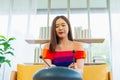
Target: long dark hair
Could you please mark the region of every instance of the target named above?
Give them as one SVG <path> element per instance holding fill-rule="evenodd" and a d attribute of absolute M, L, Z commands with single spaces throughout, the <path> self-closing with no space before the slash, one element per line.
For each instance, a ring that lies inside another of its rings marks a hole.
<path fill-rule="evenodd" d="M 51 52 L 55 52 L 56 45 L 59 43 L 59 38 L 56 33 L 56 21 L 60 18 L 62 18 L 68 25 L 69 30 L 68 35 L 68 39 L 72 41 L 73 41 L 72 32 L 70 22 L 65 16 L 59 16 L 55 17 L 52 23 L 51 30 L 51 36 L 49 49 Z"/>

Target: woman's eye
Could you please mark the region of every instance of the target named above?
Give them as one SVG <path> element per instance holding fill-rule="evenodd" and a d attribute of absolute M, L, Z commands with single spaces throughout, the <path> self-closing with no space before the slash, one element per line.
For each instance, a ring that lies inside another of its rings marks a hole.
<path fill-rule="evenodd" d="M 61 25 L 64 27 L 66 25 Z"/>
<path fill-rule="evenodd" d="M 57 29 L 59 26 L 56 26 Z"/>

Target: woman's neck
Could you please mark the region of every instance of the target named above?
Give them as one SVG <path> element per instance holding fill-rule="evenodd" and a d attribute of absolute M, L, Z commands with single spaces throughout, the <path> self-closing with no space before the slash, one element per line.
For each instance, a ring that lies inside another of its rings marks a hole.
<path fill-rule="evenodd" d="M 65 39 L 60 39 L 59 44 L 60 45 L 68 45 L 70 41 L 70 40 L 67 39 L 69 38 L 63 38 Z"/>
<path fill-rule="evenodd" d="M 61 39 L 59 43 L 56 48 L 57 51 L 66 50 L 71 50 L 73 48 L 72 43 L 73 45 L 72 41 L 71 41 L 67 39 Z"/>

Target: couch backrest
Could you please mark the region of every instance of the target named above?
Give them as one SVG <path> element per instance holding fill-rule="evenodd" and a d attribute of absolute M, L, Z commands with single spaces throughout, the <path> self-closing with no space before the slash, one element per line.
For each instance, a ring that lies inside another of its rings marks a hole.
<path fill-rule="evenodd" d="M 83 76 L 83 80 L 108 80 L 108 78 L 109 66 L 106 64 L 99 64 L 97 65 L 85 65 L 84 70 Z"/>
<path fill-rule="evenodd" d="M 32 80 L 33 74 L 40 69 L 44 68 L 44 65 L 30 65 L 18 64 L 17 67 L 17 80 Z"/>
<path fill-rule="evenodd" d="M 83 76 L 83 80 L 108 80 L 108 73 L 109 69 L 108 71 L 108 65 L 104 64 L 100 65 L 85 65 L 84 70 Z M 40 69 L 43 69 L 44 67 L 44 65 L 30 65 L 18 64 L 17 67 L 17 80 L 32 80 L 33 74 Z"/>

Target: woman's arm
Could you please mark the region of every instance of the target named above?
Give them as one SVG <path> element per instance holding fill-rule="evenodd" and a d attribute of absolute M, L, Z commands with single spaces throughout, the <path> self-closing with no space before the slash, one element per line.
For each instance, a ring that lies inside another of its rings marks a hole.
<path fill-rule="evenodd" d="M 44 62 L 45 67 L 51 67 L 56 65 L 53 65 L 51 60 L 49 59 L 43 59 L 47 62 L 46 63 Z"/>
<path fill-rule="evenodd" d="M 46 51 L 49 49 L 49 43 L 45 45 L 43 49 L 42 56 L 44 59 L 44 63 L 45 67 L 49 67 L 56 66 L 52 64 L 52 60 L 48 58 L 45 58 L 46 54 L 50 54 Z"/>
<path fill-rule="evenodd" d="M 81 73 L 83 73 L 84 63 L 84 59 L 77 59 L 75 67 L 75 69 Z"/>
<path fill-rule="evenodd" d="M 73 63 L 68 67 L 72 67 L 73 65 L 74 70 L 75 68 L 77 72 L 78 71 L 81 73 L 83 73 L 84 63 L 84 59 L 82 55 L 82 58 L 80 58 L 76 59 L 76 63 L 73 64 Z M 80 51 L 78 50 L 82 51 L 80 50 L 84 51 L 84 49 L 82 45 L 82 43 L 78 42 L 74 42 L 74 46 L 73 46 L 75 50 L 76 50 Z M 81 54 L 79 53 L 74 53 L 77 54 Z M 80 56 L 79 55 L 79 57 L 80 57 Z"/>
<path fill-rule="evenodd" d="M 69 68 L 73 68 L 74 69 L 82 74 L 83 73 L 84 63 L 84 59 L 77 59 L 76 63 L 73 63 L 69 65 Z"/>

